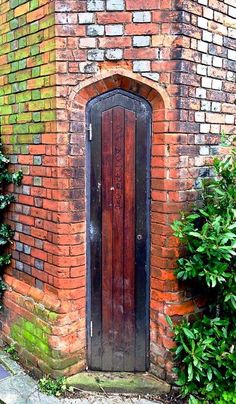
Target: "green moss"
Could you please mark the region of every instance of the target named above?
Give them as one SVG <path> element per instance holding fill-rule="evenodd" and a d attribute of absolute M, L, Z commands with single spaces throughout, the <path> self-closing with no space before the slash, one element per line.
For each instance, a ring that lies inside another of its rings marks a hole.
<path fill-rule="evenodd" d="M 40 358 L 45 360 L 50 353 L 51 353 L 51 349 L 48 343 L 48 338 L 50 334 L 47 334 L 44 329 L 40 327 L 36 320 L 33 322 L 23 319 L 25 318 L 21 318 L 12 325 L 11 330 L 11 338 L 13 339 L 23 347 L 33 353 L 37 354 Z"/>

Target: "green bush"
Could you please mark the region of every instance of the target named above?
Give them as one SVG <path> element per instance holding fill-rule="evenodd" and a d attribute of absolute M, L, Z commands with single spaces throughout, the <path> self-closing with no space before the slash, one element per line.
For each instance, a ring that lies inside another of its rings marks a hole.
<path fill-rule="evenodd" d="M 4 192 L 6 185 L 12 183 L 18 185 L 20 185 L 22 178 L 22 172 L 18 171 L 13 173 L 10 173 L 7 168 L 9 163 L 9 159 L 3 153 L 2 149 L 2 145 L 0 143 L 0 270 L 2 270 L 4 266 L 10 264 L 11 259 L 11 255 L 5 252 L 6 247 L 10 244 L 14 234 L 14 232 L 10 226 L 3 223 L 4 216 L 2 212 L 15 200 L 13 194 L 8 194 Z M 6 288 L 1 275 L 0 276 L 0 298 L 3 292 Z"/>
<path fill-rule="evenodd" d="M 183 396 L 189 396 L 189 402 L 193 404 L 199 402 L 204 403 L 219 403 L 234 402 L 231 397 L 236 397 L 236 259 L 236 151 L 232 149 L 232 154 L 222 159 L 214 159 L 215 178 L 206 180 L 203 184 L 201 209 L 196 207 L 193 213 L 182 215 L 182 219 L 174 222 L 173 227 L 174 233 L 181 241 L 185 245 L 186 253 L 185 257 L 178 260 L 177 278 L 184 281 L 194 279 L 209 298 L 209 304 L 204 314 L 200 314 L 191 321 L 186 320 L 180 324 L 174 326 L 175 339 L 176 343 L 175 358 L 179 366 L 177 370 L 178 383 L 181 387 Z"/>

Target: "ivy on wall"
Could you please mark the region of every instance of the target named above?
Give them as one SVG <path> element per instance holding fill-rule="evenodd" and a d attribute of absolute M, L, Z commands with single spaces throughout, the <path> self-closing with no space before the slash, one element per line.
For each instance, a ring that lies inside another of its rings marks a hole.
<path fill-rule="evenodd" d="M 22 171 L 19 171 L 11 173 L 8 169 L 8 165 L 10 161 L 8 157 L 4 155 L 1 142 L 0 145 L 0 298 L 3 292 L 6 288 L 2 278 L 2 273 L 4 266 L 10 264 L 11 258 L 11 254 L 5 251 L 12 239 L 14 235 L 14 231 L 10 225 L 4 223 L 4 212 L 8 207 L 11 203 L 15 201 L 14 195 L 5 191 L 7 185 L 12 183 L 18 185 L 20 185 L 23 176 Z"/>

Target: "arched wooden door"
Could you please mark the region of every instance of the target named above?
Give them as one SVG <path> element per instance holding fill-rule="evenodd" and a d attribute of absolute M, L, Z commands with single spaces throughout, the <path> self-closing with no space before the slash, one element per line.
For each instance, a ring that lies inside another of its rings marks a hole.
<path fill-rule="evenodd" d="M 149 365 L 149 203 L 151 108 L 146 100 L 119 89 L 107 93 L 92 100 L 88 106 L 88 152 L 89 158 L 88 167 L 89 177 L 87 182 L 88 242 L 87 254 L 88 258 L 88 363 L 90 369 L 109 371 L 146 371 Z"/>

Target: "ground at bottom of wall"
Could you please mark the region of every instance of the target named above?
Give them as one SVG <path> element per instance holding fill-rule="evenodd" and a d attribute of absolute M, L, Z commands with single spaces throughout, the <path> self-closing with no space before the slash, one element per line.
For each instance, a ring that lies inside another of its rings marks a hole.
<path fill-rule="evenodd" d="M 184 402 L 179 396 L 177 392 L 169 392 L 167 386 L 160 381 L 163 391 L 159 394 L 150 389 L 150 393 L 145 388 L 145 394 L 139 393 L 128 394 L 122 392 L 113 394 L 108 386 L 116 377 L 112 374 L 103 377 L 100 372 L 99 376 L 94 374 L 90 375 L 83 374 L 83 378 L 80 377 L 80 384 L 78 381 L 78 375 L 69 378 L 69 384 L 75 386 L 73 392 L 66 392 L 64 396 L 59 397 L 49 396 L 41 392 L 38 387 L 38 382 L 33 378 L 28 373 L 19 363 L 11 359 L 9 354 L 4 351 L 0 351 L 0 403 L 9 404 L 99 404 L 183 404 Z M 89 382 L 88 390 L 97 390 L 98 391 L 84 391 L 86 381 Z M 92 379 L 97 383 L 97 388 L 95 389 Z M 130 375 L 128 383 L 133 383 Z M 122 375 L 118 377 L 122 380 Z"/>

